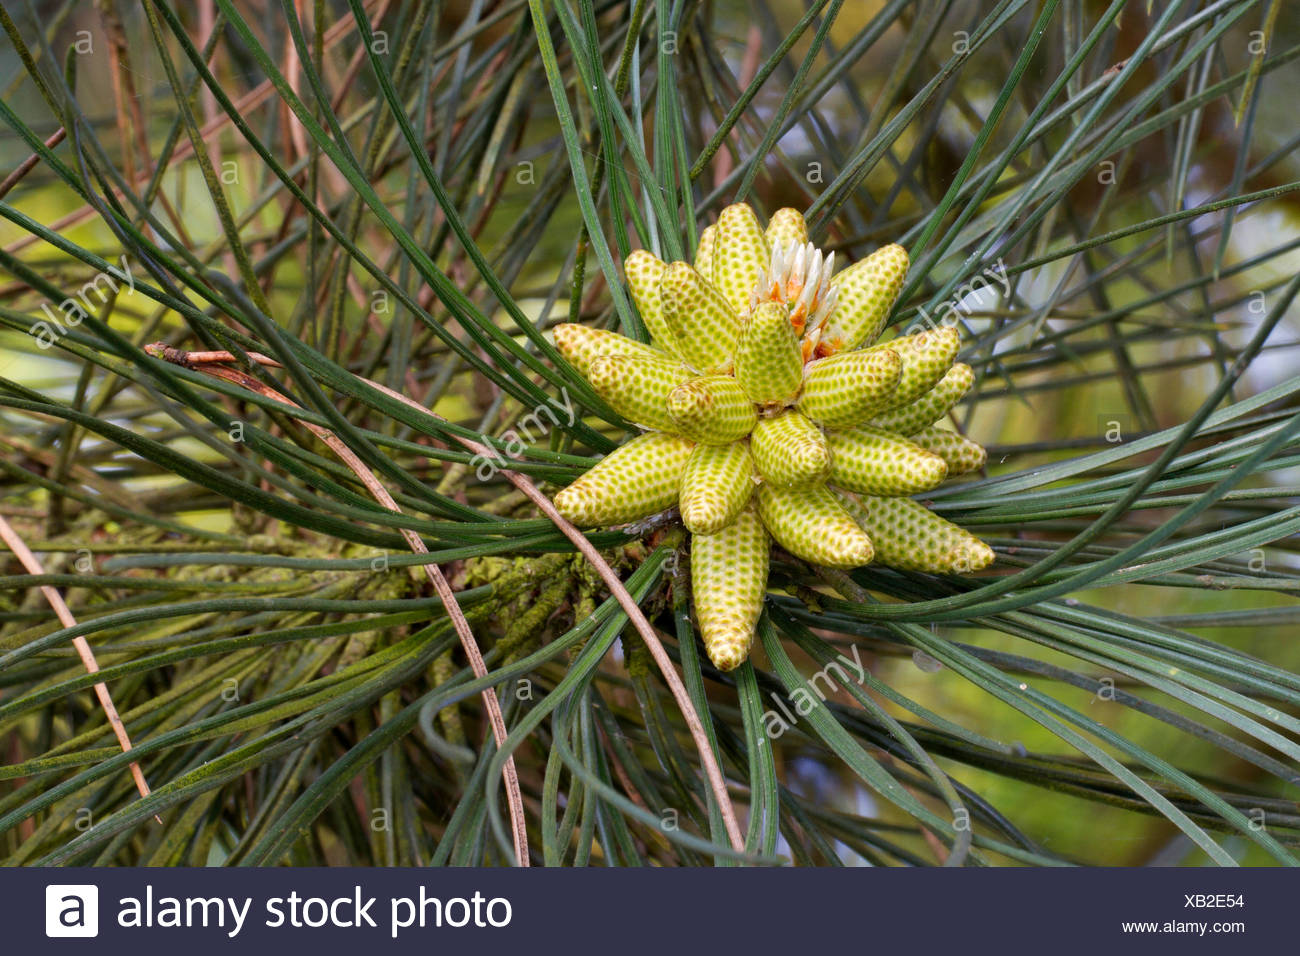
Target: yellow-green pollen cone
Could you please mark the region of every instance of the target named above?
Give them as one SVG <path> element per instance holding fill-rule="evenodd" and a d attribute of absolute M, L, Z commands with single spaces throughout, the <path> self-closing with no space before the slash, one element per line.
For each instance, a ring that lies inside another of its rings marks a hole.
<path fill-rule="evenodd" d="M 825 255 L 810 243 L 803 214 L 788 208 L 776 211 L 765 231 L 748 204 L 734 204 L 702 233 L 695 263 L 664 263 L 647 251 L 636 251 L 623 263 L 629 291 L 652 339 L 648 345 L 611 332 L 564 323 L 553 330 L 557 350 L 613 408 L 643 431 L 554 497 L 558 511 L 577 526 L 596 527 L 630 523 L 677 507 L 691 536 L 691 583 L 695 615 L 708 656 L 718 670 L 729 671 L 746 660 L 765 598 L 771 542 L 814 564 L 847 569 L 874 562 L 903 570 L 948 574 L 978 572 L 995 560 L 991 547 L 907 496 L 929 491 L 947 478 L 983 468 L 987 458 L 982 446 L 939 423 L 974 384 L 972 369 L 954 361 L 960 344 L 956 328 L 942 327 L 876 344 L 905 280 L 909 259 L 900 245 L 889 245 L 835 274 L 835 254 Z"/>

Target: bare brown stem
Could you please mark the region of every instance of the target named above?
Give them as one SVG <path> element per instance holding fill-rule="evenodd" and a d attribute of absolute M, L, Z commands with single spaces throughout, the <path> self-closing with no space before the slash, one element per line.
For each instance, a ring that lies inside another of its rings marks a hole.
<path fill-rule="evenodd" d="M 223 364 L 234 360 L 230 352 L 187 353 L 150 347 L 160 356 L 241 386 L 299 411 L 301 407 L 282 394 L 243 372 Z M 480 648 L 448 582 L 437 564 L 424 564 L 424 569 L 450 618 L 476 678 L 486 677 L 487 670 Z M 402 512 L 386 488 L 351 449 L 330 430 L 303 420 L 304 425 L 334 451 L 383 507 L 395 513 Z M 509 755 L 503 768 L 503 775 L 512 824 L 513 843 L 518 865 L 527 867 L 530 863 L 524 807 L 514 757 Z M 494 690 L 489 688 L 483 691 L 482 697 L 497 746 L 501 747 L 508 736 L 504 718 Z M 414 553 L 429 553 L 424 541 L 413 531 L 403 528 L 400 532 Z M 255 355 L 254 360 L 262 360 L 265 356 Z M 267 360 L 268 365 L 278 364 Z"/>
<path fill-rule="evenodd" d="M 0 537 L 30 574 L 37 575 L 45 573 L 43 566 L 8 522 L 0 516 Z M 117 738 L 123 752 L 129 752 L 134 748 L 105 683 L 101 681 L 93 685 L 94 691 Z M 77 622 L 59 591 L 53 586 L 44 585 L 39 589 L 65 628 L 75 627 Z M 88 642 L 81 636 L 73 637 L 73 644 L 87 672 L 93 674 L 99 671 L 98 663 Z M 129 764 L 131 773 L 141 797 L 149 797 L 151 790 L 138 763 L 133 761 Z M 155 820 L 161 824 L 161 819 L 155 814 Z"/>
<path fill-rule="evenodd" d="M 34 153 L 17 166 L 0 184 L 0 198 L 2 198 L 37 165 L 40 159 L 39 155 Z M 60 143 L 66 136 L 66 129 L 61 127 L 45 141 L 46 148 L 52 148 Z"/>

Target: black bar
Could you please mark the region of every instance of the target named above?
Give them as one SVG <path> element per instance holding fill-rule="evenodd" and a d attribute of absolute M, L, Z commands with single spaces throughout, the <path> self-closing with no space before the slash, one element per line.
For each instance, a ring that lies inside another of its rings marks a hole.
<path fill-rule="evenodd" d="M 0 953 L 279 953 L 286 946 L 309 946 L 313 956 L 335 953 L 433 952 L 446 945 L 478 954 L 521 953 L 521 947 L 617 954 L 699 952 L 791 953 L 880 952 L 879 948 L 907 946 L 924 955 L 946 948 L 1003 953 L 1163 953 L 1251 951 L 1294 952 L 1300 939 L 1300 877 L 1279 869 L 886 869 L 571 870 L 289 869 L 56 869 L 0 869 L 0 906 L 5 934 Z M 92 885 L 98 889 L 98 931 L 94 938 L 48 939 L 46 918 L 77 924 L 80 890 L 47 891 L 49 885 Z M 1124 924 L 1153 924 L 1139 931 Z M 190 925 L 162 926 L 173 919 Z"/>

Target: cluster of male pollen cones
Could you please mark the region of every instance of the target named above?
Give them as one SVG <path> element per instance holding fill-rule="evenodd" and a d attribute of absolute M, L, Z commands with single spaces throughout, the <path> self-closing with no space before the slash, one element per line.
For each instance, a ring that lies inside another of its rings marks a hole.
<path fill-rule="evenodd" d="M 874 561 L 900 569 L 941 573 L 966 573 L 986 567 L 995 557 L 988 545 L 907 496 L 932 490 L 948 477 L 981 468 L 987 457 L 982 446 L 936 424 L 973 384 L 972 369 L 954 361 L 960 340 L 955 327 L 931 329 L 875 345 L 905 278 L 909 257 L 899 245 L 887 245 L 835 275 L 833 253 L 825 256 L 809 242 L 806 221 L 796 209 L 778 209 L 764 232 L 750 206 L 735 203 L 701 234 L 696 263 L 664 263 L 646 251 L 634 252 L 624 263 L 626 279 L 653 344 L 571 323 L 555 327 L 556 347 L 609 405 L 643 430 L 554 497 L 559 512 L 579 527 L 626 524 L 677 506 L 689 533 L 692 594 L 696 617 L 709 658 L 723 672 L 739 666 L 749 652 L 766 591 L 771 538 L 796 557 L 821 566 L 849 569 Z"/>

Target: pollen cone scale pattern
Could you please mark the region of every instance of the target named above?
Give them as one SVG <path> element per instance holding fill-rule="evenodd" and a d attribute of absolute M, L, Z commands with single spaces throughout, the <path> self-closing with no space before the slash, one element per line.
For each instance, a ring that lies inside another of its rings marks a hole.
<path fill-rule="evenodd" d="M 625 524 L 678 507 L 689 534 L 694 613 L 710 661 L 722 672 L 738 667 L 747 657 L 765 598 L 771 544 L 813 564 L 847 569 L 874 562 L 903 570 L 945 574 L 972 573 L 994 561 L 987 544 L 906 496 L 931 490 L 944 479 L 984 467 L 984 449 L 939 422 L 974 383 L 970 367 L 954 362 L 960 344 L 956 328 L 942 327 L 876 344 L 905 281 L 909 258 L 900 245 L 888 245 L 836 274 L 835 258 L 812 246 L 803 214 L 788 208 L 776 211 L 765 231 L 751 207 L 736 203 L 703 232 L 695 263 L 664 263 L 647 251 L 636 251 L 623 263 L 630 294 L 651 336 L 650 344 L 568 323 L 554 328 L 555 348 L 610 406 L 643 431 L 554 497 L 558 511 L 581 528 Z"/>

